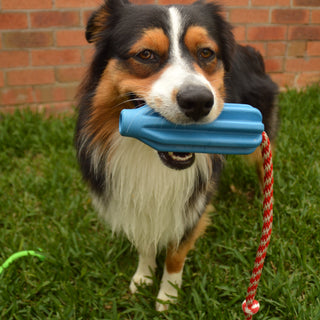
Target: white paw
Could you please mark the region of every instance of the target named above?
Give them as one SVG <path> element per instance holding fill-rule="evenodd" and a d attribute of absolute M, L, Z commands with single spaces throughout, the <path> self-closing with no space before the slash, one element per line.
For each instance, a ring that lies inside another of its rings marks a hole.
<path fill-rule="evenodd" d="M 156 308 L 157 311 L 161 312 L 166 311 L 169 309 L 169 305 L 177 302 L 177 298 L 178 294 L 176 289 L 172 288 L 171 292 L 167 294 L 167 293 L 160 289 L 159 293 L 157 297 Z"/>
<path fill-rule="evenodd" d="M 150 276 L 147 276 L 139 273 L 135 273 L 135 274 L 132 279 L 129 287 L 132 294 L 133 294 L 137 291 L 138 287 L 139 286 L 144 285 L 148 285 L 148 286 L 153 284 L 153 281 L 150 274 Z"/>
<path fill-rule="evenodd" d="M 159 292 L 157 297 L 156 308 L 157 311 L 164 311 L 168 310 L 170 304 L 176 303 L 177 301 L 178 294 L 178 290 L 181 286 L 182 280 L 182 270 L 181 268 L 180 272 L 174 273 L 168 273 L 167 268 L 165 268 L 161 283 Z"/>

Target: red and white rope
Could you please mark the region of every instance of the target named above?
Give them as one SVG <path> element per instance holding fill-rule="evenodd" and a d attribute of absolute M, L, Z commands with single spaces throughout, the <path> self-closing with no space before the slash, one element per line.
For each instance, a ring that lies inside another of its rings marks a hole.
<path fill-rule="evenodd" d="M 272 155 L 270 141 L 265 131 L 262 135 L 261 149 L 263 158 L 264 178 L 264 191 L 263 211 L 264 209 L 263 218 L 263 223 L 262 234 L 257 252 L 253 270 L 252 273 L 249 286 L 247 292 L 246 298 L 242 305 L 242 308 L 247 320 L 251 320 L 253 315 L 259 311 L 260 304 L 255 299 L 257 289 L 260 279 L 264 263 L 271 237 L 273 217 L 273 170 Z"/>

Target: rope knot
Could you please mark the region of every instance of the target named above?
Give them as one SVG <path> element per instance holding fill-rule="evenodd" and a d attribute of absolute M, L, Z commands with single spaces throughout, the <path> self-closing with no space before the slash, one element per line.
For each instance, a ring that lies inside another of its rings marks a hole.
<path fill-rule="evenodd" d="M 255 314 L 259 311 L 260 305 L 258 301 L 256 300 L 255 299 L 250 307 L 247 306 L 247 302 L 245 299 L 242 304 L 242 309 L 246 316 L 248 315 L 251 316 Z"/>

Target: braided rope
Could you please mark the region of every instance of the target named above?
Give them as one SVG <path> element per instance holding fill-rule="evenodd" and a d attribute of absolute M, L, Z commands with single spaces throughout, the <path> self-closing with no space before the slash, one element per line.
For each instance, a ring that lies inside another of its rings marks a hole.
<path fill-rule="evenodd" d="M 263 210 L 264 208 L 262 234 L 257 252 L 253 270 L 252 273 L 249 286 L 247 292 L 246 298 L 242 305 L 242 308 L 247 320 L 251 320 L 253 315 L 259 311 L 260 304 L 255 300 L 255 296 L 262 272 L 268 246 L 270 242 L 272 229 L 273 215 L 273 168 L 271 148 L 270 141 L 265 131 L 262 134 L 262 141 L 261 145 L 263 161 L 264 175 L 264 193 Z"/>

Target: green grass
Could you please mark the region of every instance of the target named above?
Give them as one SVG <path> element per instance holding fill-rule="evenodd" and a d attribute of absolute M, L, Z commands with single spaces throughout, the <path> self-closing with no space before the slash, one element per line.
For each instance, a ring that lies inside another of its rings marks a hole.
<path fill-rule="evenodd" d="M 262 200 L 255 172 L 245 164 L 240 156 L 229 157 L 221 182 L 219 192 L 214 200 L 215 212 L 211 213 L 213 222 L 205 236 L 197 242 L 197 249 L 190 254 L 185 267 L 184 280 L 178 303 L 166 314 L 159 314 L 154 311 L 155 298 L 159 285 L 162 267 L 157 272 L 154 286 L 142 289 L 140 293 L 133 296 L 129 294 L 128 285 L 136 267 L 136 253 L 125 239 L 113 238 L 100 221 L 92 208 L 87 188 L 82 181 L 75 158 L 73 143 L 74 118 L 46 119 L 40 115 L 26 112 L 0 118 L 0 266 L 12 253 L 22 250 L 42 248 L 46 257 L 43 263 L 34 257 L 26 257 L 16 261 L 0 275 L 0 319 L 7 319 L 231 319 L 243 319 L 241 303 L 244 298 L 254 260 L 262 225 Z M 264 270 L 257 294 L 262 309 L 253 319 L 286 320 L 320 319 L 320 114 L 320 87 L 312 87 L 303 92 L 290 91 L 279 96 L 281 125 L 274 162 L 275 186 L 274 230 Z M 163 254 L 158 261 L 163 262 Z"/>

